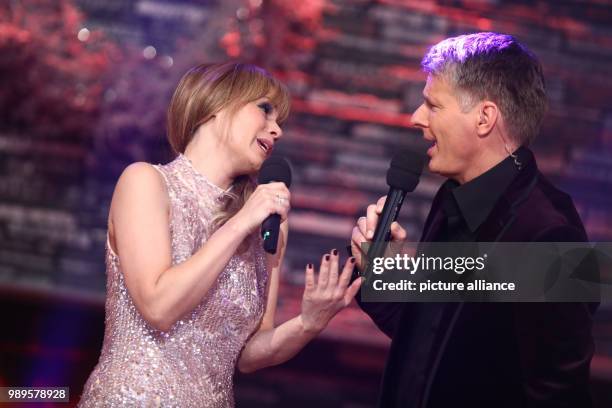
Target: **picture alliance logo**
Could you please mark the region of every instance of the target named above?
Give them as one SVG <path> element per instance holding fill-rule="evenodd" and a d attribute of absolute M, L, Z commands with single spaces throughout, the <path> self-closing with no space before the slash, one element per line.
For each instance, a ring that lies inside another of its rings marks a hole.
<path fill-rule="evenodd" d="M 395 270 L 408 272 L 412 275 L 419 271 L 428 272 L 447 271 L 459 274 L 475 270 L 480 271 L 484 269 L 488 255 L 486 253 L 478 257 L 457 257 L 427 256 L 423 254 L 419 256 L 412 256 L 405 254 L 398 254 L 394 257 L 378 257 L 373 259 L 372 268 L 373 273 L 379 275 L 386 271 Z"/>

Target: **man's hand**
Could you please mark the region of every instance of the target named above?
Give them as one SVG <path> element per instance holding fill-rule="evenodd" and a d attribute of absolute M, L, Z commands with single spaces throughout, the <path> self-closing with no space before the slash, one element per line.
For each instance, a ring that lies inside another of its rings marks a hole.
<path fill-rule="evenodd" d="M 379 220 L 379 217 L 384 207 L 386 196 L 382 196 L 376 204 L 372 204 L 367 207 L 366 216 L 358 218 L 356 225 L 353 229 L 351 240 L 351 251 L 356 260 L 357 267 L 362 271 L 363 263 L 363 258 L 367 255 L 362 252 L 362 244 L 366 242 L 370 243 Z M 396 221 L 391 224 L 391 238 L 393 242 L 401 242 L 406 240 L 407 234 L 404 228 L 400 226 Z"/>

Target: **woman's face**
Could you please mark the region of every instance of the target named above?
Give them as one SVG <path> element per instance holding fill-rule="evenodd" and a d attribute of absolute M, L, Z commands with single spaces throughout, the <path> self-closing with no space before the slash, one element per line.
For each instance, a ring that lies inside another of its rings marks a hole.
<path fill-rule="evenodd" d="M 230 120 L 227 144 L 234 169 L 240 174 L 252 174 L 259 170 L 264 160 L 270 156 L 275 144 L 282 135 L 282 131 L 277 122 L 278 113 L 267 97 L 263 97 L 245 105 L 236 112 Z"/>

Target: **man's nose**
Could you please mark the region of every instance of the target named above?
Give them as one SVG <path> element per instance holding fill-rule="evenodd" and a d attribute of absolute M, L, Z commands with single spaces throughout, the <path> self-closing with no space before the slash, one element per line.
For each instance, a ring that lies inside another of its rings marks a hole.
<path fill-rule="evenodd" d="M 426 108 L 424 103 L 423 103 L 415 110 L 411 116 L 411 122 L 412 126 L 422 128 L 424 128 L 428 126 L 426 119 L 427 116 L 426 116 L 425 112 Z"/>

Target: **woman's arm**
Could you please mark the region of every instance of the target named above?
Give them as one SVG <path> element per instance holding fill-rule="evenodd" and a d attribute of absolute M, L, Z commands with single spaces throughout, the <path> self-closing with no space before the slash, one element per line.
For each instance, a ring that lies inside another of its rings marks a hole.
<path fill-rule="evenodd" d="M 166 331 L 178 320 L 194 309 L 212 286 L 244 238 L 271 213 L 279 213 L 285 220 L 288 209 L 288 199 L 286 205 L 275 198 L 279 193 L 288 198 L 289 193 L 283 183 L 271 183 L 257 188 L 240 212 L 212 234 L 205 244 L 187 260 L 177 265 L 171 265 L 171 238 L 169 228 L 169 200 L 164 182 L 160 174 L 149 163 L 134 163 L 125 170 L 117 184 L 111 206 L 111 219 L 113 224 L 116 247 L 127 288 L 137 309 L 148 323 L 156 329 Z"/>
<path fill-rule="evenodd" d="M 280 279 L 281 269 L 288 241 L 288 220 L 285 220 L 280 226 L 280 230 L 278 246 L 279 249 L 275 255 L 266 253 L 266 267 L 269 272 L 269 277 L 266 290 L 267 296 L 266 306 L 264 312 L 261 324 L 258 329 L 258 331 L 272 329 L 275 325 L 275 321 L 277 302 L 277 298 Z"/>
<path fill-rule="evenodd" d="M 339 257 L 337 251 L 325 255 L 322 260 L 318 279 L 315 283 L 314 268 L 310 264 L 306 269 L 305 288 L 302 304 L 302 314 L 274 328 L 274 315 L 276 306 L 278 287 L 279 267 L 283 257 L 287 234 L 285 225 L 282 235 L 285 240 L 283 244 L 283 251 L 273 264 L 269 287 L 267 307 L 260 328 L 250 339 L 245 346 L 238 362 L 238 369 L 242 372 L 251 372 L 264 367 L 280 364 L 290 359 L 323 330 L 334 315 L 349 304 L 359 289 L 362 280 L 357 279 L 352 285 L 348 286 L 354 265 L 354 258 L 347 260 L 342 273 L 338 277 L 338 265 Z"/>

